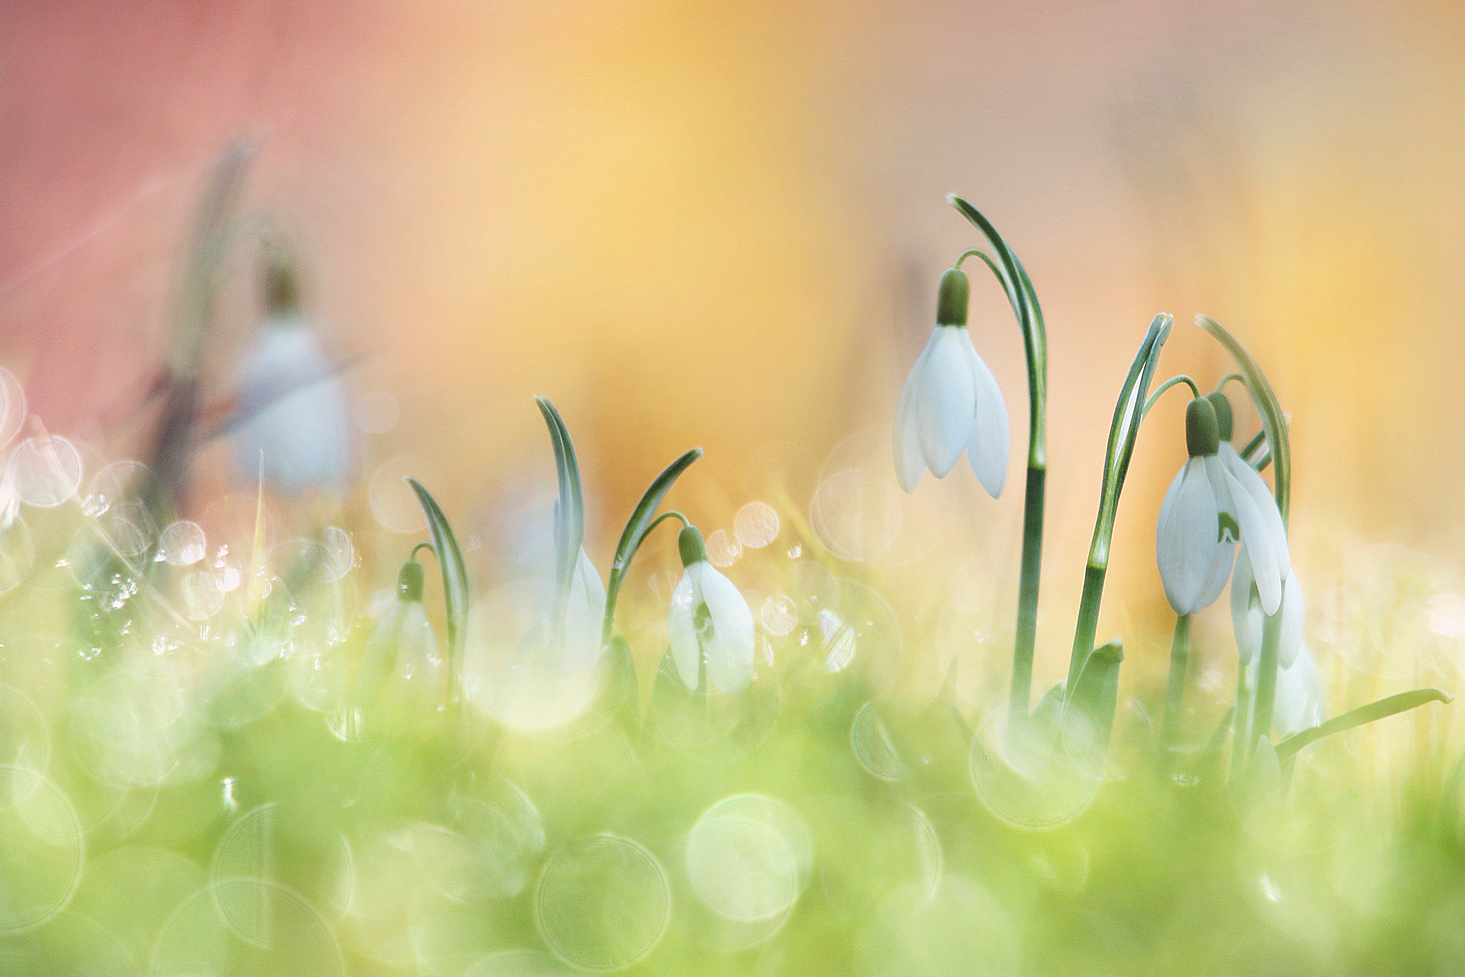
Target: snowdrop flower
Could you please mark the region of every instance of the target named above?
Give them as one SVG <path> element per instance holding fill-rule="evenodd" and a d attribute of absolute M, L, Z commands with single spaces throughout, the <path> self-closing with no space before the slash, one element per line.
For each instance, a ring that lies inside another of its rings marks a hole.
<path fill-rule="evenodd" d="M 598 663 L 602 649 L 600 640 L 606 601 L 605 586 L 582 546 L 572 576 L 564 616 L 559 652 L 561 664 L 570 670 L 590 670 Z"/>
<path fill-rule="evenodd" d="M 1231 590 L 1231 608 L 1234 634 L 1241 660 L 1245 663 L 1259 657 L 1263 639 L 1264 614 L 1248 551 L 1244 546 L 1237 559 Z M 1282 669 L 1292 668 L 1302 646 L 1305 602 L 1302 586 L 1295 573 L 1289 571 L 1282 585 L 1280 638 L 1278 648 L 1278 660 Z"/>
<path fill-rule="evenodd" d="M 541 732 L 562 727 L 584 714 L 591 707 L 600 688 L 601 633 L 606 597 L 604 585 L 582 546 L 573 570 L 568 591 L 561 595 L 553 574 L 531 583 L 534 595 L 527 600 L 533 613 L 523 637 L 488 653 L 503 655 L 503 668 L 494 668 L 489 681 L 470 680 L 468 692 L 504 726 L 526 732 Z M 500 621 L 487 629 L 480 627 L 478 645 L 490 650 L 500 640 L 495 636 L 504 623 Z M 481 678 L 488 677 L 475 666 L 470 673 Z"/>
<path fill-rule="evenodd" d="M 695 528 L 687 525 L 679 535 L 678 542 L 684 573 L 671 598 L 668 626 L 672 655 L 680 678 L 689 689 L 699 689 L 699 670 L 704 663 L 709 683 L 727 694 L 738 694 L 750 683 L 753 672 L 754 648 L 754 629 L 751 611 L 737 588 L 708 562 L 703 535 Z"/>
<path fill-rule="evenodd" d="M 442 703 L 445 686 L 444 663 L 432 628 L 422 603 L 423 571 L 419 562 L 407 561 L 399 572 L 397 601 L 377 627 L 368 641 L 363 656 L 359 687 L 365 702 L 381 697 L 390 699 L 393 708 L 404 705 L 410 708 L 435 708 Z"/>
<path fill-rule="evenodd" d="M 350 483 L 353 465 L 352 435 L 347 391 L 336 363 L 327 355 L 311 325 L 301 316 L 295 280 L 289 266 L 276 262 L 267 270 L 267 320 L 262 333 L 237 373 L 238 407 L 233 435 L 240 471 L 260 476 L 277 489 L 295 495 L 312 486 L 341 493 Z"/>
<path fill-rule="evenodd" d="M 965 451 L 977 479 L 994 499 L 1003 491 L 1011 440 L 1006 405 L 994 376 L 975 351 L 966 327 L 969 286 L 966 274 L 952 267 L 941 278 L 936 328 L 905 383 L 897 407 L 894 434 L 894 454 L 898 479 L 905 492 L 914 492 L 926 468 L 939 478 L 945 477 Z"/>
<path fill-rule="evenodd" d="M 1229 404 L 1225 405 L 1226 429 L 1223 438 L 1214 399 L 1194 398 L 1187 407 L 1186 430 L 1189 459 L 1168 488 L 1160 509 L 1156 540 L 1157 562 L 1168 601 L 1177 614 L 1192 614 L 1216 601 L 1230 573 L 1237 542 L 1242 542 L 1251 557 L 1261 604 L 1266 613 L 1274 613 L 1280 604 L 1289 562 L 1286 536 L 1280 513 L 1265 482 L 1230 446 Z"/>
<path fill-rule="evenodd" d="M 1310 727 L 1320 724 L 1324 719 L 1324 707 L 1322 679 L 1310 649 L 1304 644 L 1297 649 L 1295 661 L 1279 670 L 1276 688 L 1273 723 L 1274 731 L 1279 738 L 1285 738 Z"/>

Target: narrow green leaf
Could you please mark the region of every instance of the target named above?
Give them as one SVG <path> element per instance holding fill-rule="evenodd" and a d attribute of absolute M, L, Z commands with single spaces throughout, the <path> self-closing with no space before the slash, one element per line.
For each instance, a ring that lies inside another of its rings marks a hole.
<path fill-rule="evenodd" d="M 1069 698 L 1064 723 L 1064 734 L 1071 750 L 1075 744 L 1070 738 L 1075 729 L 1069 725 L 1069 718 L 1076 714 L 1082 718 L 1085 725 L 1078 730 L 1091 737 L 1091 741 L 1079 745 L 1092 747 L 1094 760 L 1101 760 L 1106 752 L 1112 731 L 1116 706 L 1119 669 L 1124 657 L 1122 641 L 1115 639 L 1096 649 L 1089 655 Z"/>
<path fill-rule="evenodd" d="M 563 602 L 569 591 L 573 573 L 583 541 L 584 525 L 584 504 L 580 471 L 574 448 L 567 429 L 559 413 L 550 401 L 543 397 L 535 397 L 536 402 L 550 430 L 555 454 L 558 484 L 558 493 L 555 510 L 556 585 L 558 598 L 556 606 Z"/>
<path fill-rule="evenodd" d="M 1068 676 L 1069 688 L 1075 687 L 1094 643 L 1100 605 L 1119 499 L 1137 438 L 1151 381 L 1164 343 L 1173 324 L 1173 316 L 1162 313 L 1154 317 L 1131 365 L 1116 403 L 1106 453 L 1100 503 L 1090 550 Z"/>
<path fill-rule="evenodd" d="M 1110 541 L 1120 493 L 1134 449 L 1151 379 L 1156 368 L 1160 352 L 1173 324 L 1173 316 L 1161 313 L 1154 318 L 1132 363 L 1118 397 L 1111 425 L 1104 466 L 1104 483 L 1102 487 L 1099 517 L 1090 553 L 1090 563 L 1107 566 Z"/>
<path fill-rule="evenodd" d="M 1393 695 L 1348 711 L 1320 724 L 1301 731 L 1281 741 L 1276 747 L 1278 759 L 1285 760 L 1312 743 L 1324 737 L 1413 709 L 1432 701 L 1449 703 L 1454 697 L 1441 690 L 1433 688 L 1423 688 Z"/>
<path fill-rule="evenodd" d="M 186 266 L 178 293 L 172 337 L 167 356 L 169 370 L 175 380 L 185 381 L 195 379 L 218 292 L 219 276 L 232 239 L 233 221 L 242 194 L 249 165 L 255 154 L 254 143 L 239 138 L 231 143 L 214 166 L 196 212 L 186 255 Z"/>
<path fill-rule="evenodd" d="M 679 476 L 705 452 L 699 447 L 686 452 L 665 469 L 650 485 L 634 509 L 620 537 L 607 582 L 606 614 L 603 627 L 603 643 L 609 642 L 613 632 L 614 615 L 618 593 L 630 563 L 655 519 L 658 507 Z"/>
<path fill-rule="evenodd" d="M 1290 502 L 1290 455 L 1286 419 L 1267 379 L 1254 358 L 1232 335 L 1213 319 L 1204 315 L 1196 315 L 1195 322 L 1225 346 L 1236 362 L 1260 417 L 1270 451 L 1276 500 L 1285 525 L 1288 519 Z"/>
<path fill-rule="evenodd" d="M 468 584 L 466 568 L 458 542 L 448 521 L 440 506 L 427 490 L 413 478 L 407 476 L 406 480 L 416 494 L 426 519 L 433 546 L 442 574 L 449 649 L 449 676 L 455 687 L 461 673 L 468 612 Z"/>

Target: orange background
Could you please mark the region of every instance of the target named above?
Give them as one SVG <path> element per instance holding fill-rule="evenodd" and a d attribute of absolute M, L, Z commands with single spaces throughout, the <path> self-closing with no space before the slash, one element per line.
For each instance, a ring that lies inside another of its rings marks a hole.
<path fill-rule="evenodd" d="M 548 444 L 529 395 L 546 393 L 562 408 L 586 463 L 599 556 L 648 477 L 688 445 L 709 450 L 682 499 L 712 525 L 767 489 L 749 475 L 770 442 L 795 442 L 817 466 L 851 434 L 889 423 L 901 382 L 928 334 L 938 274 L 974 236 L 942 198 L 959 191 L 987 213 L 1026 261 L 1048 315 L 1051 366 L 1049 606 L 1066 618 L 1077 591 L 1114 391 L 1151 315 L 1168 309 L 1178 321 L 1161 369 L 1213 381 L 1228 365 L 1189 319 L 1205 310 L 1253 347 L 1294 419 L 1296 562 L 1321 563 L 1355 540 L 1400 540 L 1453 562 L 1465 537 L 1461 506 L 1465 261 L 1465 20 L 1452 3 L 1019 3 L 635 2 L 67 3 L 9 1 L 0 18 L 0 358 L 21 376 L 46 424 L 109 457 L 128 453 L 144 425 L 137 404 L 164 351 L 171 284 L 189 213 L 210 166 L 233 135 L 259 140 L 245 216 L 285 226 L 303 245 L 313 304 L 359 390 L 389 390 L 401 406 L 401 422 L 371 445 L 367 466 L 409 449 L 435 466 L 449 510 L 478 512 L 531 476 L 549 478 Z M 1024 421 L 1021 345 L 995 287 L 976 279 L 973 336 L 1007 392 L 1016 430 L 1009 492 L 992 504 L 969 476 L 921 492 L 960 513 L 963 538 L 1000 537 L 991 551 L 1015 558 Z M 1119 526 L 1111 618 L 1163 607 L 1152 558 L 1154 510 L 1182 457 L 1177 393 L 1141 440 Z M 226 309 L 213 359 L 213 393 L 222 398 L 244 324 Z"/>

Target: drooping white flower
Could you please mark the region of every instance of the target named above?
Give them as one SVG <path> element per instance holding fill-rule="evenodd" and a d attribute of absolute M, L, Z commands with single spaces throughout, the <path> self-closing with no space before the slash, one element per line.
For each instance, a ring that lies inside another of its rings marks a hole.
<path fill-rule="evenodd" d="M 409 560 L 399 572 L 397 601 L 374 631 L 364 650 L 358 687 L 362 704 L 367 710 L 380 709 L 384 700 L 389 710 L 395 712 L 403 709 L 432 709 L 444 703 L 445 684 L 444 661 L 422 602 L 423 574 L 421 564 Z"/>
<path fill-rule="evenodd" d="M 701 531 L 689 526 L 679 534 L 679 547 L 685 572 L 672 595 L 668 619 L 668 630 L 672 654 L 679 677 L 688 688 L 697 689 L 700 684 L 699 672 L 704 664 L 709 683 L 727 694 L 739 694 L 752 680 L 754 655 L 754 626 L 750 609 L 736 586 L 708 562 Z"/>
<path fill-rule="evenodd" d="M 603 649 L 600 641 L 606 601 L 606 589 L 597 571 L 582 546 L 572 576 L 564 616 L 559 654 L 562 664 L 569 670 L 591 670 L 598 664 Z"/>
<path fill-rule="evenodd" d="M 1231 609 L 1235 639 L 1241 660 L 1247 662 L 1259 657 L 1263 639 L 1265 609 L 1261 603 L 1248 548 L 1243 547 L 1237 559 L 1231 590 Z M 1305 600 L 1302 586 L 1296 574 L 1289 570 L 1282 585 L 1280 634 L 1278 649 L 1278 661 L 1283 670 L 1292 667 L 1302 646 L 1305 611 Z"/>
<path fill-rule="evenodd" d="M 580 549 L 568 589 L 562 597 L 553 569 L 507 584 L 476 602 L 470 614 L 464 664 L 464 689 L 470 701 L 506 727 L 524 732 L 543 732 L 567 726 L 592 708 L 603 681 L 600 668 L 603 651 L 600 640 L 606 599 L 604 585 L 584 549 Z"/>
<path fill-rule="evenodd" d="M 1218 434 L 1217 414 L 1210 399 L 1194 398 L 1187 407 L 1187 445 L 1190 457 L 1169 487 L 1161 505 L 1156 538 L 1157 562 L 1168 600 L 1177 614 L 1192 614 L 1210 605 L 1220 594 L 1230 573 L 1236 543 L 1242 542 L 1253 557 L 1262 607 L 1270 614 L 1278 608 L 1289 563 L 1286 535 L 1280 513 L 1263 479 Z"/>
<path fill-rule="evenodd" d="M 913 492 L 927 468 L 938 478 L 946 476 L 965 450 L 972 469 L 985 489 L 995 498 L 1004 487 L 1010 444 L 1010 431 L 1005 401 L 994 377 L 973 346 L 966 327 L 968 283 L 965 273 L 951 268 L 942 276 L 937 325 L 907 379 L 897 406 L 894 433 L 894 454 L 898 480 L 905 492 Z"/>
<path fill-rule="evenodd" d="M 1324 718 L 1324 693 L 1321 676 L 1310 649 L 1303 643 L 1298 649 L 1293 663 L 1279 669 L 1276 688 L 1273 721 L 1274 732 L 1281 739 L 1321 723 Z"/>
<path fill-rule="evenodd" d="M 232 432 L 240 472 L 261 477 L 273 487 L 293 495 L 312 487 L 340 493 L 349 485 L 353 472 L 353 439 L 347 390 L 337 363 L 327 354 L 311 324 L 301 316 L 291 275 L 287 267 L 270 268 L 267 321 L 255 345 L 244 358 L 235 378 L 238 393 L 237 420 Z"/>

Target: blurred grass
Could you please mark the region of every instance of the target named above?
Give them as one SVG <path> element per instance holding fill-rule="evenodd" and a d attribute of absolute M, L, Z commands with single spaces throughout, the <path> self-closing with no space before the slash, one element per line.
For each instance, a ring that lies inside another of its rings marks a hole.
<path fill-rule="evenodd" d="M 582 968 L 640 974 L 1451 974 L 1465 957 L 1465 825 L 1452 738 L 1437 705 L 1307 747 L 1287 772 L 1290 788 L 1228 785 L 1201 753 L 1182 754 L 1170 775 L 1157 774 L 1148 699 L 1122 703 L 1114 751 L 1100 781 L 1067 766 L 1068 782 L 1018 780 L 996 755 L 998 719 L 947 684 L 934 698 L 919 682 L 891 683 L 885 603 L 855 578 L 791 572 L 791 563 L 849 572 L 798 530 L 786 530 L 778 548 L 747 554 L 733 573 L 779 576 L 798 609 L 782 635 L 762 628 L 764 663 L 741 699 L 691 694 L 656 663 L 665 647 L 653 629 L 628 632 L 642 669 L 639 695 L 609 683 L 588 713 L 556 732 L 520 734 L 471 709 L 461 722 L 410 707 L 354 724 L 351 679 L 372 622 L 359 610 L 370 567 L 302 581 L 299 556 L 267 569 L 270 596 L 252 604 L 241 585 L 212 613 L 192 617 L 165 612 L 189 575 L 213 569 L 156 564 L 129 599 L 86 602 L 85 563 L 41 567 L 6 599 L 0 618 L 0 819 L 6 832 L 0 863 L 0 958 L 8 974 L 555 974 Z M 90 516 L 55 511 L 35 523 L 48 537 L 89 532 Z M 928 625 L 916 618 L 898 621 L 910 642 Z M 1366 622 L 1349 621 L 1331 640 L 1345 642 Z M 1210 727 L 1193 715 L 1188 735 L 1199 741 Z M 802 545 L 807 555 L 790 562 L 782 543 Z M 77 617 L 108 620 L 108 627 L 76 628 Z M 632 586 L 626 599 L 649 604 L 650 592 Z"/>

